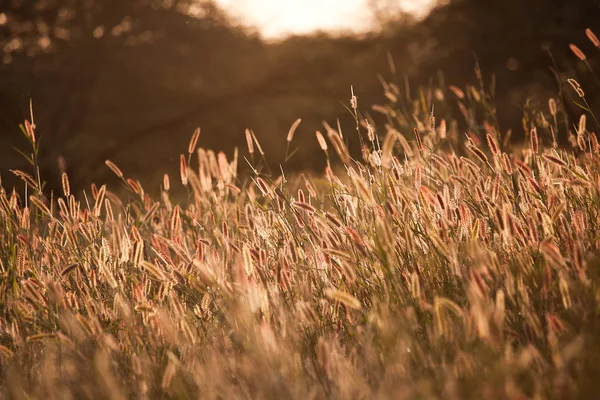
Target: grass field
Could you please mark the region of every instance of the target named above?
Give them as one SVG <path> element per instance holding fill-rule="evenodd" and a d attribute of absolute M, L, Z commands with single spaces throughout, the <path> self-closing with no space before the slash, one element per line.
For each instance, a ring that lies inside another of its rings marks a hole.
<path fill-rule="evenodd" d="M 328 126 L 315 137 L 331 165 L 320 178 L 261 170 L 263 150 L 248 130 L 248 160 L 257 170 L 250 177 L 237 176 L 237 165 L 245 160 L 196 148 L 197 133 L 180 159 L 180 176 L 164 179 L 161 198 L 149 198 L 140 183 L 124 175 L 110 160 L 107 164 L 122 180 L 128 196 L 116 196 L 118 189 L 95 185 L 83 195 L 70 193 L 68 176 L 63 175 L 63 192 L 48 200 L 40 189 L 42 178 L 35 173 L 36 150 L 30 159 L 34 171 L 19 172 L 28 190 L 0 193 L 0 398 L 26 399 L 220 398 L 297 399 L 341 398 L 474 399 L 595 399 L 600 388 L 600 146 L 594 132 L 599 127 L 591 110 L 583 111 L 580 120 L 569 123 L 560 100 L 550 98 L 545 109 L 528 112 L 522 120 L 526 143 L 516 145 L 495 124 L 492 97 L 482 80 L 469 88 L 441 87 L 422 92 L 409 111 L 395 108 L 400 89 L 389 82 L 383 86 L 390 103 L 372 108 L 387 117 L 388 125 L 375 127 L 366 121 L 354 96 L 347 105 L 357 124 L 356 132 L 340 132 Z M 436 119 L 432 104 L 452 104 L 461 112 L 452 119 Z M 348 135 L 360 135 L 363 157 L 353 158 L 346 146 Z M 573 79 L 569 87 L 584 105 L 585 93 Z M 22 128 L 35 148 L 33 119 Z M 399 125 L 414 120 L 414 131 L 400 132 Z M 287 137 L 290 154 L 295 146 L 293 125 Z M 175 187 L 185 189 L 184 199 L 172 195 Z M 459 132 L 459 123 L 469 128 Z"/>

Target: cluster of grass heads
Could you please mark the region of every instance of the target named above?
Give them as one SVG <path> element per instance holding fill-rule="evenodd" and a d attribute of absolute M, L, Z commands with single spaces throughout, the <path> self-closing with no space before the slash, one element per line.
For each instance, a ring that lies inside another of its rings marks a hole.
<path fill-rule="evenodd" d="M 568 123 L 562 102 L 550 98 L 548 111 L 528 111 L 523 121 L 528 143 L 511 151 L 509 136 L 497 127 L 491 95 L 480 78 L 480 85 L 461 89 L 441 84 L 412 101 L 393 83 L 383 83 L 389 104 L 372 108 L 386 116 L 387 123 L 378 129 L 360 110 L 353 94 L 350 104 L 362 148 L 362 160 L 351 157 L 344 134 L 328 125 L 316 137 L 328 160 L 337 159 L 344 168 L 328 166 L 322 179 L 261 173 L 258 167 L 247 180 L 236 175 L 237 160 L 196 147 L 199 131 L 193 135 L 187 154 L 180 157 L 181 181 L 190 198 L 175 202 L 169 177 L 165 176 L 160 199 L 152 199 L 137 180 L 128 179 L 114 163 L 106 162 L 132 194 L 125 204 L 104 185 L 78 199 L 70 191 L 68 177 L 63 174 L 63 193 L 49 200 L 44 197 L 39 176 L 17 171 L 27 185 L 26 195 L 0 192 L 0 396 L 20 399 L 227 398 L 428 398 L 460 399 L 501 398 L 593 398 L 600 388 L 600 144 L 588 126 L 598 126 L 589 109 L 573 127 Z M 35 149 L 29 161 L 36 165 L 34 121 L 25 123 L 24 131 Z M 247 131 L 249 153 L 264 156 L 254 133 Z M 575 81 L 569 83 L 584 105 L 585 94 Z M 571 147 L 559 149 L 556 140 L 571 137 Z M 458 132 L 458 121 L 467 125 L 466 136 Z M 297 122 L 286 137 L 292 143 Z M 444 118 L 434 119 L 433 104 Z M 454 120 L 450 112 L 456 107 L 461 114 Z"/>

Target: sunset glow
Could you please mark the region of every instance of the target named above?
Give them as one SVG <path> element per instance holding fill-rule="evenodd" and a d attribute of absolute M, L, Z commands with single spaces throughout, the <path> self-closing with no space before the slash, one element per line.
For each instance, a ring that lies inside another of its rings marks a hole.
<path fill-rule="evenodd" d="M 217 0 L 227 11 L 240 18 L 245 23 L 256 27 L 263 36 L 268 39 L 276 39 L 292 34 L 305 34 L 317 31 L 338 32 L 363 32 L 373 29 L 374 25 L 373 15 L 368 6 L 369 0 Z M 399 0 L 393 11 L 402 10 L 418 16 L 426 15 L 437 0 Z"/>

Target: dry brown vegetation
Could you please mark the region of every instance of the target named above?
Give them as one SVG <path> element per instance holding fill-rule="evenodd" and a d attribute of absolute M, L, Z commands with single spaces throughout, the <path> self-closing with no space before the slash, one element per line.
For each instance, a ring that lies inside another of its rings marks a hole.
<path fill-rule="evenodd" d="M 547 110 L 526 113 L 523 123 L 528 143 L 511 151 L 510 136 L 495 124 L 492 98 L 478 73 L 479 85 L 466 88 L 440 87 L 423 92 L 410 111 L 394 108 L 400 89 L 389 82 L 384 85 L 389 104 L 372 108 L 386 116 L 387 125 L 376 128 L 364 118 L 354 95 L 349 104 L 358 132 L 344 133 L 329 126 L 315 136 L 328 161 L 338 160 L 345 168 L 328 167 L 322 179 L 261 172 L 262 148 L 251 131 L 246 132 L 256 174 L 246 181 L 235 174 L 239 160 L 196 147 L 197 133 L 180 159 L 180 178 L 163 180 L 161 199 L 151 199 L 139 182 L 129 178 L 112 162 L 106 162 L 131 193 L 125 204 L 105 186 L 95 187 L 81 199 L 70 192 L 68 176 L 63 175 L 63 193 L 51 202 L 44 198 L 39 175 L 17 172 L 26 183 L 28 194 L 0 193 L 0 397 L 68 399 L 81 398 L 433 398 L 456 399 L 505 398 L 592 398 L 599 389 L 600 323 L 600 146 L 591 126 L 599 127 L 589 108 L 573 126 L 564 120 L 564 103 L 550 98 Z M 433 98 L 459 108 L 461 116 L 437 121 L 430 106 Z M 360 135 L 363 159 L 352 158 L 345 144 L 347 134 Z M 35 149 L 34 116 L 22 128 Z M 179 203 L 170 193 L 183 184 L 189 197 Z M 583 104 L 586 96 L 576 81 L 569 82 Z M 414 120 L 415 132 L 400 132 L 397 127 Z M 560 149 L 555 142 L 569 137 L 573 145 Z M 470 126 L 466 135 L 458 131 L 458 119 Z M 295 124 L 288 135 L 288 150 L 293 145 Z M 36 167 L 36 149 L 29 161 Z"/>

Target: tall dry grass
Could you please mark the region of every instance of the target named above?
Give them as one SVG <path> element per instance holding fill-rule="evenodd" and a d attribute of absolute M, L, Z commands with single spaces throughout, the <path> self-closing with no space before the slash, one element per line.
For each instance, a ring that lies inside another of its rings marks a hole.
<path fill-rule="evenodd" d="M 63 174 L 63 193 L 46 199 L 35 167 L 37 155 L 33 117 L 23 128 L 35 150 L 29 158 L 35 173 L 16 172 L 25 181 L 28 195 L 0 192 L 0 397 L 20 399 L 269 398 L 561 399 L 594 398 L 600 389 L 600 154 L 594 115 L 588 109 L 574 125 L 564 123 L 564 103 L 550 98 L 549 108 L 524 115 L 527 144 L 511 151 L 510 136 L 496 125 L 492 97 L 477 70 L 478 85 L 462 88 L 442 85 L 420 93 L 416 100 L 408 99 L 396 84 L 383 82 L 389 104 L 372 107 L 386 116 L 386 126 L 375 127 L 353 93 L 349 106 L 362 147 L 362 159 L 351 158 L 344 132 L 327 125 L 315 135 L 330 165 L 321 179 L 262 173 L 258 167 L 250 180 L 237 177 L 238 154 L 232 159 L 197 146 L 199 130 L 194 133 L 187 153 L 180 157 L 180 178 L 165 176 L 160 199 L 149 197 L 140 182 L 127 177 L 113 162 L 106 162 L 129 191 L 131 200 L 124 202 L 105 186 L 94 186 L 80 199 L 70 192 L 68 176 Z M 265 156 L 253 131 L 246 131 L 250 155 L 258 166 Z M 171 194 L 173 185 L 185 185 L 189 199 L 179 202 Z M 299 124 L 297 120 L 287 134 L 288 150 Z M 572 147 L 558 148 L 557 139 L 571 138 Z M 573 88 L 585 100 L 583 91 L 573 79 Z"/>

